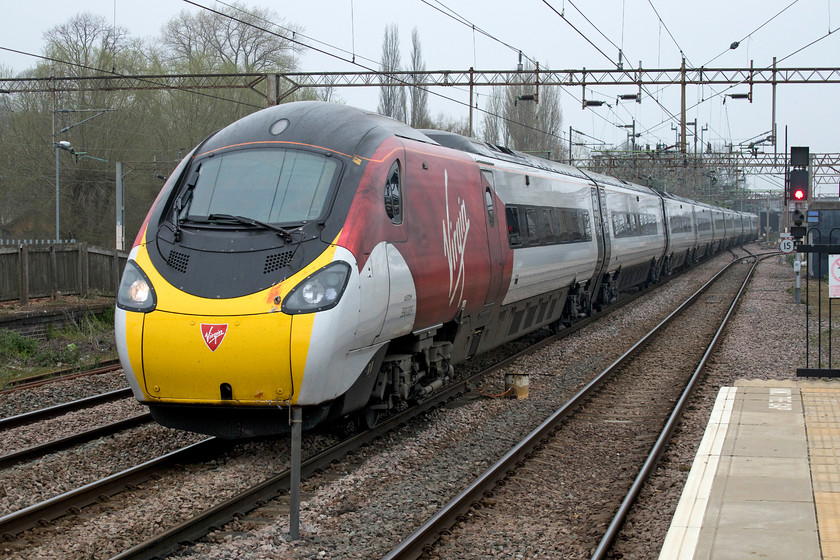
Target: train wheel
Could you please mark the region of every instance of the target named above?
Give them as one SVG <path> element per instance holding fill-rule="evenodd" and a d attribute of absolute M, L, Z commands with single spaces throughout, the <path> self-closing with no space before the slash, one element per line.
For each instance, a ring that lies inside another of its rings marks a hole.
<path fill-rule="evenodd" d="M 365 431 L 374 428 L 378 423 L 382 416 L 382 410 L 368 407 L 357 413 L 355 418 L 356 426 L 359 431 Z"/>

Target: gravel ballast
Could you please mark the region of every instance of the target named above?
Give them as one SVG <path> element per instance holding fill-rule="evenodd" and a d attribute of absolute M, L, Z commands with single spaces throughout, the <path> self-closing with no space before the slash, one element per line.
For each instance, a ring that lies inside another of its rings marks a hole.
<path fill-rule="evenodd" d="M 580 331 L 521 360 L 486 381 L 474 393 L 431 412 L 304 482 L 300 540 L 289 541 L 288 515 L 270 505 L 219 530 L 201 542 L 175 553 L 172 558 L 380 558 L 474 479 L 544 419 L 707 280 L 733 256 L 725 253 Z M 656 558 L 667 528 L 720 383 L 732 383 L 740 377 L 791 379 L 801 357 L 801 345 L 779 342 L 787 337 L 786 319 L 790 317 L 792 270 L 774 258 L 763 262 L 717 354 L 710 373 L 690 411 L 638 507 L 634 509 L 616 548 L 626 558 Z M 214 476 L 175 476 L 141 488 L 144 499 L 131 507 L 142 511 L 120 511 L 120 517 L 137 517 L 128 527 L 156 528 L 181 515 L 160 504 L 172 501 L 176 511 L 217 492 L 266 478 L 286 464 L 285 445 L 278 443 L 248 444 L 247 451 L 230 452 L 212 470 Z M 108 534 L 115 547 L 137 540 L 103 515 L 36 549 L 52 558 L 77 558 L 81 552 L 92 558 L 106 558 L 115 551 L 98 551 L 92 543 Z M 0 506 L 4 511 L 32 501 L 15 489 L 26 484 L 23 474 L 9 469 L 0 473 Z M 71 474 L 80 468 L 69 460 L 53 458 L 33 484 L 51 487 L 45 495 L 62 489 L 74 477 L 60 472 L 63 467 Z M 531 398 L 522 400 L 483 397 L 503 393 L 505 372 L 529 373 Z M 165 432 L 121 446 L 115 442 L 109 452 L 116 456 L 129 453 L 129 448 L 170 444 L 189 435 L 157 427 Z M 468 558 L 518 557 L 494 537 L 494 527 L 486 527 L 486 546 L 477 546 Z M 19 556 L 0 542 L 0 555 L 27 558 L 34 549 Z M 110 468 L 107 463 L 90 460 L 89 473 Z M 46 471 L 53 472 L 58 485 L 46 484 Z M 543 557 L 552 558 L 551 543 L 546 542 Z M 182 501 L 175 495 L 181 493 L 199 497 Z M 304 457 L 308 439 L 319 436 L 304 434 Z M 17 414 L 28 406 L 17 405 Z"/>

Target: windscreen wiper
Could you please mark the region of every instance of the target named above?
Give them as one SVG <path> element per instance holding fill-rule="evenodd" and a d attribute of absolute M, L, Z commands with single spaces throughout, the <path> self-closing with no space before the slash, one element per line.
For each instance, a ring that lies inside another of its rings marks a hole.
<path fill-rule="evenodd" d="M 182 192 L 176 200 L 174 206 L 174 233 L 176 242 L 180 240 L 181 232 L 181 223 L 185 220 L 184 216 L 187 212 L 191 204 L 195 187 L 198 180 L 201 167 L 200 163 L 191 173 L 187 182 L 187 186 L 186 190 Z"/>
<path fill-rule="evenodd" d="M 286 229 L 253 219 L 248 217 L 225 214 L 215 213 L 209 215 L 207 219 L 210 220 L 227 220 L 262 228 L 275 232 L 279 236 L 285 239 L 289 242 L 292 242 L 292 232 Z"/>

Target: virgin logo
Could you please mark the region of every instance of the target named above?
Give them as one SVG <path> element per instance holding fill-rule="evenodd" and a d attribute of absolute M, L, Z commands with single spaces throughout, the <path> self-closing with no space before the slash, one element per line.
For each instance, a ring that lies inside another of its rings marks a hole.
<path fill-rule="evenodd" d="M 200 324 L 200 327 L 203 339 L 208 348 L 212 351 L 216 350 L 225 338 L 228 324 Z"/>
<path fill-rule="evenodd" d="M 464 258 L 467 236 L 471 222 L 467 216 L 465 202 L 458 197 L 459 210 L 454 224 L 450 218 L 448 192 L 448 172 L 444 170 L 445 190 L 446 218 L 442 221 L 444 244 L 444 255 L 447 259 L 449 271 L 449 300 L 450 307 L 457 297 L 459 302 L 462 297 L 465 283 L 464 272 L 465 274 Z"/>

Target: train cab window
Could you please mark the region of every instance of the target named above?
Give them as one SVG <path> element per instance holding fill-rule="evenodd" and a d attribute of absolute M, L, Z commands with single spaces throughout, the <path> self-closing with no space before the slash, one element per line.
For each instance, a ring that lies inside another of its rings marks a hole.
<path fill-rule="evenodd" d="M 401 173 L 399 161 L 395 161 L 390 170 L 387 177 L 384 192 L 384 202 L 386 213 L 393 224 L 401 224 L 403 220 L 402 213 Z"/>
<path fill-rule="evenodd" d="M 316 219 L 326 212 L 331 192 L 340 168 L 338 159 L 301 150 L 260 148 L 232 150 L 199 160 L 186 188 L 192 188 L 191 198 L 180 195 L 185 199 L 180 218 L 206 224 L 214 214 L 226 214 L 245 217 L 273 224 L 293 224 Z"/>
<path fill-rule="evenodd" d="M 521 245 L 520 229 L 518 207 L 508 206 L 505 210 L 508 232 L 509 245 L 512 247 Z"/>

